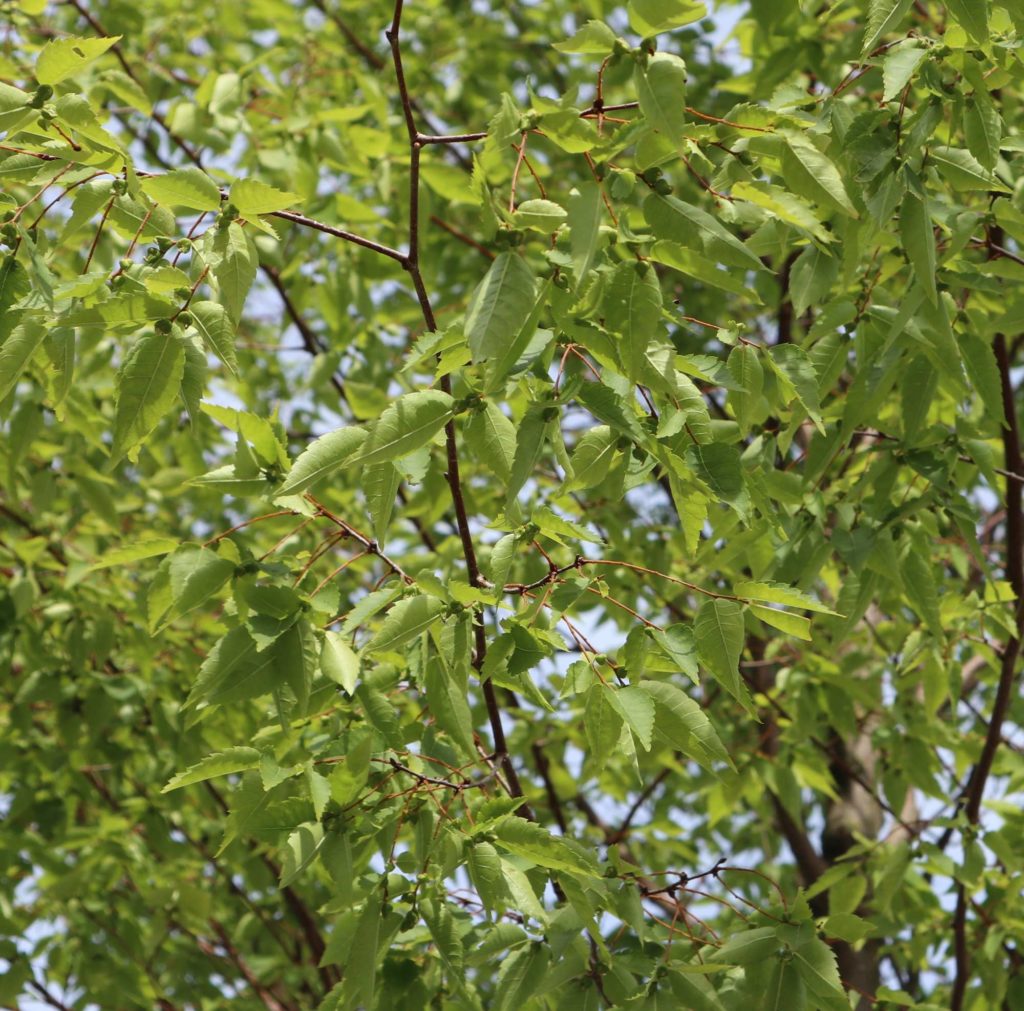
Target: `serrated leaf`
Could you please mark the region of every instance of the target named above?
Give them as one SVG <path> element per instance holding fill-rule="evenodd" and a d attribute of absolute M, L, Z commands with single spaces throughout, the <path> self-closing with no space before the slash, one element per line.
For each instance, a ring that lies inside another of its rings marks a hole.
<path fill-rule="evenodd" d="M 90 565 L 88 571 L 95 571 L 166 554 L 174 550 L 179 546 L 179 541 L 175 538 L 150 535 L 133 543 L 120 546 L 104 553 L 98 560 Z"/>
<path fill-rule="evenodd" d="M 401 599 L 390 610 L 381 627 L 366 646 L 364 652 L 371 653 L 398 649 L 415 638 L 433 624 L 446 609 L 446 603 L 434 597 L 422 594 Z"/>
<path fill-rule="evenodd" d="M 929 51 L 918 39 L 909 39 L 899 43 L 888 50 L 882 62 L 883 84 L 883 102 L 889 102 L 902 92 L 921 64 L 928 57 Z"/>
<path fill-rule="evenodd" d="M 634 31 L 646 38 L 691 23 L 707 16 L 707 8 L 705 3 L 692 0 L 630 0 L 627 7 L 629 22 Z"/>
<path fill-rule="evenodd" d="M 987 414 L 1003 428 L 1007 423 L 1002 392 L 1002 382 L 998 365 L 992 346 L 986 341 L 968 332 L 956 335 L 965 369 L 972 385 L 981 398 Z"/>
<path fill-rule="evenodd" d="M 1004 131 L 1004 125 L 995 103 L 988 93 L 974 95 L 968 98 L 964 112 L 964 132 L 970 152 L 985 169 L 990 171 L 994 169 L 998 160 Z"/>
<path fill-rule="evenodd" d="M 504 481 L 509 478 L 517 444 L 516 427 L 494 402 L 489 400 L 483 410 L 473 412 L 466 425 L 466 436 L 470 443 L 478 448 L 479 459 L 500 479 Z"/>
<path fill-rule="evenodd" d="M 297 194 L 281 190 L 255 179 L 242 179 L 232 183 L 228 201 L 236 207 L 241 217 L 249 219 L 259 215 L 267 214 L 286 209 L 302 202 L 302 198 Z"/>
<path fill-rule="evenodd" d="M 668 744 L 709 771 L 714 771 L 714 763 L 719 762 L 733 768 L 733 763 L 712 725 L 697 703 L 676 686 L 668 682 L 639 681 L 638 687 L 653 697 L 656 704 L 655 717 L 655 733 Z"/>
<path fill-rule="evenodd" d="M 446 669 L 438 657 L 433 657 L 427 666 L 425 684 L 428 707 L 439 727 L 451 737 L 468 759 L 474 760 L 477 756 L 473 735 L 473 720 L 467 699 L 465 687 L 453 673 Z"/>
<path fill-rule="evenodd" d="M 38 56 L 35 67 L 35 78 L 41 85 L 53 85 L 72 77 L 101 56 L 121 40 L 121 36 L 103 38 L 90 38 L 76 37 L 53 39 L 46 44 Z"/>
<path fill-rule="evenodd" d="M 314 861 L 324 842 L 325 836 L 323 826 L 318 823 L 311 822 L 299 826 L 290 834 L 284 847 L 279 885 L 282 889 L 287 887 Z"/>
<path fill-rule="evenodd" d="M 910 7 L 912 0 L 870 0 L 867 23 L 862 48 L 862 58 L 874 50 L 884 35 L 897 29 Z"/>
<path fill-rule="evenodd" d="M 619 438 L 608 425 L 599 425 L 590 429 L 578 441 L 571 457 L 572 475 L 565 483 L 564 488 L 566 492 L 574 490 L 584 490 L 600 483 L 607 475 L 616 452 Z"/>
<path fill-rule="evenodd" d="M 248 293 L 255 279 L 259 264 L 258 255 L 252 241 L 237 222 L 232 221 L 227 228 L 218 228 L 212 247 L 216 258 L 214 274 L 218 283 L 220 298 L 231 319 L 236 322 L 240 319 Z"/>
<path fill-rule="evenodd" d="M 554 233 L 567 217 L 567 211 L 558 204 L 546 199 L 530 199 L 518 205 L 512 216 L 512 222 L 515 227 L 532 229 L 544 233 Z"/>
<path fill-rule="evenodd" d="M 141 337 L 130 349 L 117 375 L 115 414 L 110 463 L 112 464 L 138 448 L 172 407 L 179 392 L 184 371 L 184 349 L 181 340 L 173 331 L 165 334 L 154 331 Z"/>
<path fill-rule="evenodd" d="M 836 611 L 831 610 L 809 595 L 793 587 L 780 583 L 747 580 L 733 583 L 733 595 L 750 600 L 783 605 L 839 617 Z"/>
<path fill-rule="evenodd" d="M 204 546 L 185 545 L 177 549 L 161 566 L 167 573 L 169 582 L 170 606 L 159 622 L 151 621 L 154 630 L 158 630 L 203 603 L 219 590 L 235 572 L 235 563 Z"/>
<path fill-rule="evenodd" d="M 560 52 L 569 53 L 608 54 L 613 51 L 616 39 L 615 32 L 603 22 L 595 20 L 587 20 L 570 39 L 564 42 L 554 44 L 553 48 Z"/>
<path fill-rule="evenodd" d="M 797 193 L 822 206 L 837 210 L 854 218 L 858 217 L 858 213 L 850 198 L 837 168 L 830 158 L 818 149 L 808 138 L 801 134 L 788 134 L 786 138 L 786 147 L 781 158 L 783 174 L 788 185 Z"/>
<path fill-rule="evenodd" d="M 753 603 L 750 607 L 751 613 L 767 624 L 784 632 L 806 641 L 811 641 L 810 628 L 811 624 L 808 618 L 785 611 Z"/>
<path fill-rule="evenodd" d="M 466 313 L 465 334 L 475 363 L 498 356 L 515 337 L 529 317 L 534 304 L 535 292 L 534 276 L 521 256 L 512 252 L 506 252 L 498 255 L 471 297 Z"/>
<path fill-rule="evenodd" d="M 278 497 L 299 494 L 341 466 L 362 447 L 368 436 L 364 429 L 352 426 L 345 426 L 323 435 L 310 444 L 296 459 L 277 493 Z"/>
<path fill-rule="evenodd" d="M 646 752 L 651 750 L 655 718 L 655 703 L 650 694 L 636 686 L 629 686 L 617 689 L 605 688 L 607 700 L 611 706 L 621 717 L 637 741 Z"/>
<path fill-rule="evenodd" d="M 947 10 L 975 42 L 986 44 L 989 40 L 989 5 L 988 0 L 944 0 Z"/>
<path fill-rule="evenodd" d="M 339 685 L 350 695 L 355 691 L 360 669 L 360 658 L 340 633 L 329 630 L 325 633 L 320 655 L 320 668 L 323 674 Z"/>
<path fill-rule="evenodd" d="M 552 835 L 540 825 L 517 817 L 509 817 L 497 825 L 493 830 L 499 844 L 512 853 L 526 858 L 539 866 L 554 870 L 597 877 L 599 872 L 595 861 L 589 850 L 571 844 L 568 839 Z"/>
<path fill-rule="evenodd" d="M 41 322 L 31 319 L 20 322 L 14 326 L 0 345 L 0 400 L 6 397 L 15 386 L 36 351 L 42 344 L 48 328 Z M 8 319 L 17 319 L 18 313 L 7 312 Z"/>
<path fill-rule="evenodd" d="M 934 163 L 945 178 L 955 189 L 970 191 L 982 190 L 986 191 L 1011 192 L 966 149 L 938 145 L 929 149 L 929 160 Z"/>
<path fill-rule="evenodd" d="M 236 329 L 223 306 L 211 301 L 201 300 L 189 304 L 188 311 L 193 319 L 192 325 L 200 336 L 207 348 L 215 353 L 218 357 L 233 374 L 237 374 L 237 358 L 235 348 Z"/>
<path fill-rule="evenodd" d="M 935 242 L 927 201 L 908 191 L 904 197 L 900 212 L 900 231 L 905 251 L 913 269 L 915 277 L 931 303 L 936 305 L 938 297 L 935 276 L 936 263 Z"/>
<path fill-rule="evenodd" d="M 161 793 L 167 793 L 180 788 L 221 776 L 256 768 L 260 758 L 260 753 L 256 748 L 241 746 L 227 749 L 206 757 L 183 772 L 177 774 L 162 788 Z"/>
<path fill-rule="evenodd" d="M 662 312 L 662 294 L 655 272 L 649 264 L 624 262 L 616 267 L 605 285 L 602 306 L 606 328 L 622 337 L 617 351 L 627 377 L 635 382 L 639 379 L 647 347 L 656 335 Z"/>
<path fill-rule="evenodd" d="M 188 166 L 165 174 L 146 178 L 141 181 L 141 188 L 146 195 L 159 204 L 199 211 L 217 211 L 221 206 L 221 197 L 219 187 L 205 172 L 194 166 Z"/>
<path fill-rule="evenodd" d="M 394 464 L 387 461 L 368 465 L 362 473 L 362 485 L 372 523 L 373 535 L 379 546 L 383 546 L 387 539 L 387 531 L 390 524 L 396 499 L 401 483 L 401 474 Z"/>
<path fill-rule="evenodd" d="M 258 652 L 254 641 L 244 628 L 238 627 L 228 632 L 213 648 L 200 668 L 198 676 L 183 707 L 195 709 L 258 697 L 271 691 L 276 681 L 276 674 L 272 655 L 268 651 Z"/>
<path fill-rule="evenodd" d="M 701 662 L 732 696 L 746 706 L 749 702 L 749 694 L 741 679 L 738 666 L 745 639 L 743 612 L 743 605 L 736 601 L 716 598 L 707 600 L 699 608 L 694 625 L 695 636 L 698 656 Z"/>
<path fill-rule="evenodd" d="M 686 138 L 686 63 L 673 53 L 654 53 L 645 66 L 637 65 L 634 76 L 641 111 L 653 130 L 664 136 L 677 150 L 682 147 Z"/>
<path fill-rule="evenodd" d="M 453 415 L 454 402 L 451 396 L 439 390 L 422 390 L 403 395 L 387 407 L 375 424 L 360 452 L 348 462 L 350 466 L 363 466 L 374 463 L 399 459 L 429 444 Z"/>
<path fill-rule="evenodd" d="M 687 245 L 691 243 L 695 228 L 705 241 L 716 241 L 731 253 L 736 265 L 759 271 L 765 269 L 760 259 L 716 219 L 706 211 L 676 198 L 655 193 L 650 195 L 644 202 L 643 208 L 644 216 L 656 236 Z"/>
<path fill-rule="evenodd" d="M 570 248 L 575 278 L 574 290 L 579 291 L 585 280 L 589 278 L 590 269 L 596 252 L 599 229 L 603 212 L 600 187 L 598 183 L 586 182 L 570 192 L 568 200 L 568 224 L 570 235 Z"/>

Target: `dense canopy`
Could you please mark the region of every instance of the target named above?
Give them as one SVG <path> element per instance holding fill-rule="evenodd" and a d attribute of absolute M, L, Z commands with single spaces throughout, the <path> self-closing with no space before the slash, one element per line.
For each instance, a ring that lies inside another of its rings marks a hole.
<path fill-rule="evenodd" d="M 55 1008 L 474 1009 L 995 1009 L 1024 1007 L 1021 639 L 1024 622 L 1024 468 L 1020 436 L 1024 330 L 1024 13 L 1016 0 L 784 0 L 489 3 L 485 0 L 247 0 L 2 0 L 0 48 L 0 819 L 0 1005 Z"/>

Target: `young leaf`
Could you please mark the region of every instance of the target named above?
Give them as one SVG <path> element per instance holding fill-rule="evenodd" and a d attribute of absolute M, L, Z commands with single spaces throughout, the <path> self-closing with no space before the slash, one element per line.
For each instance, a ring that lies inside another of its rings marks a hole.
<path fill-rule="evenodd" d="M 258 253 L 249 236 L 236 221 L 231 221 L 226 228 L 218 227 L 213 244 L 213 251 L 216 258 L 214 273 L 220 289 L 220 298 L 230 318 L 236 323 L 240 319 L 247 295 L 255 279 L 259 263 Z"/>
<path fill-rule="evenodd" d="M 29 319 L 15 325 L 0 345 L 0 400 L 6 397 L 14 387 L 37 349 L 42 343 L 47 331 L 45 324 L 40 321 Z M 16 314 L 10 314 L 16 320 Z"/>
<path fill-rule="evenodd" d="M 649 37 L 691 23 L 707 16 L 707 8 L 705 3 L 692 0 L 629 0 L 627 9 L 630 25 L 640 36 Z"/>

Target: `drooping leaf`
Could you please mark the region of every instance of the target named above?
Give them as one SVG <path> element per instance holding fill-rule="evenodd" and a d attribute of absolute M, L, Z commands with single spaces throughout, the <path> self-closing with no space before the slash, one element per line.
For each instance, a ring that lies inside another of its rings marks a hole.
<path fill-rule="evenodd" d="M 505 252 L 496 257 L 484 278 L 471 297 L 466 315 L 465 333 L 475 362 L 496 357 L 517 334 L 529 316 L 534 302 L 535 288 L 533 275 L 523 259 L 517 253 Z"/>

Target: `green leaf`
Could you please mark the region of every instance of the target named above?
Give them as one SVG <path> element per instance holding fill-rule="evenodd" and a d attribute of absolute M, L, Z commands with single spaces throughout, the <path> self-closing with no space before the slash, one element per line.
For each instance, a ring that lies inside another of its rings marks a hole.
<path fill-rule="evenodd" d="M 882 61 L 883 81 L 883 102 L 889 102 L 902 92 L 931 51 L 916 39 L 909 39 L 901 42 L 889 49 Z"/>
<path fill-rule="evenodd" d="M 36 80 L 43 85 L 54 85 L 74 76 L 101 56 L 122 39 L 121 35 L 107 38 L 89 38 L 75 37 L 52 39 L 47 43 L 37 58 L 35 69 Z"/>
<path fill-rule="evenodd" d="M 325 837 L 323 827 L 317 823 L 308 823 L 299 826 L 290 834 L 285 845 L 281 865 L 280 888 L 287 888 L 316 858 L 324 842 Z"/>
<path fill-rule="evenodd" d="M 671 196 L 665 196 L 654 193 L 644 201 L 643 213 L 655 236 L 690 245 L 695 230 L 704 239 L 706 249 L 709 242 L 716 243 L 722 252 L 731 254 L 730 261 L 736 265 L 759 271 L 764 270 L 763 263 L 746 246 L 713 217 L 702 209 Z"/>
<path fill-rule="evenodd" d="M 271 691 L 277 681 L 273 657 L 268 651 L 259 653 L 253 640 L 244 628 L 238 627 L 228 632 L 213 648 L 199 670 L 199 674 L 185 703 L 184 708 L 200 709 L 246 699 L 256 698 Z"/>
<path fill-rule="evenodd" d="M 935 241 L 927 201 L 908 191 L 904 197 L 900 213 L 900 230 L 905 250 L 919 284 L 932 304 L 937 304 L 938 297 L 935 276 L 936 264 Z"/>
<path fill-rule="evenodd" d="M 240 319 L 248 293 L 255 279 L 259 264 L 259 258 L 252 241 L 237 222 L 232 221 L 227 228 L 218 228 L 213 243 L 213 250 L 216 260 L 213 272 L 218 283 L 220 298 L 231 319 L 236 322 Z"/>
<path fill-rule="evenodd" d="M 45 324 L 32 318 L 18 323 L 9 333 L 0 345 L 0 400 L 6 397 L 15 386 L 36 350 L 42 343 L 47 331 Z M 17 318 L 14 314 L 10 314 L 13 318 Z"/>
<path fill-rule="evenodd" d="M 364 652 L 369 653 L 396 650 L 414 639 L 432 625 L 446 609 L 446 603 L 434 597 L 421 594 L 406 598 L 396 603 L 390 610 L 380 629 L 366 645 Z"/>
<path fill-rule="evenodd" d="M 127 454 L 132 454 L 148 437 L 159 422 L 171 409 L 178 395 L 184 371 L 184 349 L 181 339 L 173 331 L 168 333 L 155 332 L 142 336 L 130 349 L 117 376 L 115 411 L 111 465 Z"/>
<path fill-rule="evenodd" d="M 502 961 L 497 977 L 494 999 L 491 1005 L 492 1011 L 516 1011 L 528 1005 L 529 999 L 540 985 L 548 969 L 551 954 L 541 942 L 535 941 L 512 952 Z"/>
<path fill-rule="evenodd" d="M 600 185 L 590 182 L 584 182 L 571 192 L 568 199 L 568 224 L 570 235 L 570 246 L 575 282 L 574 289 L 578 292 L 589 277 L 591 267 L 597 248 L 599 229 L 603 213 Z"/>
<path fill-rule="evenodd" d="M 651 750 L 655 718 L 655 703 L 651 696 L 641 688 L 636 686 L 628 686 L 616 689 L 605 688 L 606 698 L 613 709 L 621 716 L 637 741 L 646 752 Z"/>
<path fill-rule="evenodd" d="M 468 443 L 476 449 L 481 460 L 501 481 L 508 481 L 516 452 L 517 440 L 516 429 L 512 422 L 493 401 L 488 400 L 483 410 L 473 411 L 466 425 L 466 436 Z"/>
<path fill-rule="evenodd" d="M 995 168 L 1000 154 L 1000 147 L 1005 130 L 1003 121 L 998 111 L 995 103 L 987 93 L 977 93 L 967 99 L 964 114 L 964 132 L 970 152 L 986 170 L 991 171 Z"/>
<path fill-rule="evenodd" d="M 976 43 L 985 44 L 989 42 L 989 5 L 988 0 L 945 0 L 946 9 Z"/>
<path fill-rule="evenodd" d="M 192 317 L 192 324 L 208 349 L 214 352 L 233 374 L 237 374 L 237 360 L 235 348 L 235 337 L 236 329 L 224 308 L 216 302 L 201 300 L 189 304 L 188 311 Z"/>
<path fill-rule="evenodd" d="M 707 600 L 700 606 L 695 620 L 694 629 L 698 656 L 701 662 L 731 695 L 746 706 L 749 702 L 749 694 L 741 679 L 738 666 L 745 639 L 743 612 L 743 605 L 736 601 L 715 598 Z"/>
<path fill-rule="evenodd" d="M 607 476 L 617 449 L 619 438 L 608 425 L 598 425 L 588 430 L 578 441 L 571 458 L 572 466 L 572 476 L 565 483 L 564 488 L 566 492 L 574 490 L 584 490 L 600 483 Z"/>
<path fill-rule="evenodd" d="M 519 204 L 512 216 L 512 224 L 518 228 L 527 228 L 544 233 L 554 233 L 567 217 L 567 212 L 563 207 L 549 200 L 543 199 L 530 199 Z"/>
<path fill-rule="evenodd" d="M 166 793 L 190 785 L 214 778 L 255 768 L 260 761 L 260 752 L 253 747 L 238 746 L 210 755 L 183 772 L 176 774 L 163 788 L 161 792 Z"/>
<path fill-rule="evenodd" d="M 786 134 L 786 146 L 782 155 L 782 168 L 787 184 L 797 193 L 824 207 L 840 211 L 854 218 L 858 217 L 858 212 L 850 199 L 838 170 L 831 160 L 823 153 L 803 134 Z"/>
<path fill-rule="evenodd" d="M 141 186 L 146 195 L 159 204 L 199 211 L 218 211 L 222 202 L 219 187 L 201 170 L 193 165 L 161 175 L 153 176 L 142 180 Z"/>
<path fill-rule="evenodd" d="M 965 369 L 972 385 L 980 396 L 987 414 L 1002 427 L 1007 424 L 1003 401 L 1002 382 L 998 365 L 992 346 L 986 341 L 969 332 L 956 334 Z"/>
<path fill-rule="evenodd" d="M 349 645 L 345 638 L 336 632 L 329 630 L 324 633 L 324 640 L 320 655 L 320 668 L 323 674 L 339 685 L 350 695 L 354 693 L 360 671 L 360 660 L 358 655 Z"/>
<path fill-rule="evenodd" d="M 148 535 L 135 542 L 120 546 L 104 553 L 98 560 L 89 566 L 89 571 L 95 571 L 166 554 L 174 550 L 180 545 L 176 538 L 156 535 Z"/>
<path fill-rule="evenodd" d="M 718 762 L 733 768 L 733 762 L 707 717 L 696 702 L 672 683 L 643 680 L 637 686 L 653 697 L 656 704 L 655 717 L 655 733 L 668 744 L 709 771 L 714 771 L 714 763 Z"/>
<path fill-rule="evenodd" d="M 602 304 L 606 327 L 620 336 L 619 356 L 627 377 L 634 381 L 639 379 L 648 345 L 655 337 L 661 319 L 662 295 L 656 274 L 649 264 L 624 262 L 616 267 L 605 287 L 605 296 Z"/>
<path fill-rule="evenodd" d="M 745 580 L 733 583 L 733 592 L 735 596 L 751 600 L 800 608 L 818 613 L 838 616 L 836 612 L 826 607 L 806 593 L 785 584 Z"/>
<path fill-rule="evenodd" d="M 613 51 L 616 39 L 614 31 L 603 22 L 595 20 L 588 20 L 583 25 L 570 39 L 564 42 L 553 44 L 553 48 L 560 52 L 569 53 L 580 53 L 606 55 Z"/>
<path fill-rule="evenodd" d="M 361 428 L 346 426 L 325 434 L 314 441 L 298 456 L 277 493 L 278 497 L 299 494 L 346 463 L 366 442 L 367 432 Z"/>
<path fill-rule="evenodd" d="M 911 5 L 912 0 L 870 0 L 868 12 L 868 18 L 861 52 L 862 58 L 866 56 L 877 47 L 883 36 L 897 29 L 900 25 Z"/>
<path fill-rule="evenodd" d="M 767 624 L 771 626 L 803 640 L 811 641 L 810 622 L 808 618 L 777 609 L 761 605 L 753 604 L 750 608 L 751 613 Z"/>
<path fill-rule="evenodd" d="M 424 390 L 405 394 L 388 406 L 374 425 L 361 451 L 346 462 L 352 467 L 399 459 L 429 444 L 453 415 L 454 402 L 451 396 L 439 390 Z"/>
<path fill-rule="evenodd" d="M 241 179 L 232 184 L 229 195 L 229 202 L 236 207 L 241 217 L 249 219 L 259 215 L 267 214 L 286 209 L 302 202 L 302 198 L 296 194 L 279 190 L 258 180 L 252 179 Z"/>
<path fill-rule="evenodd" d="M 968 151 L 964 149 L 946 146 L 936 146 L 929 149 L 929 160 L 937 166 L 940 172 L 954 189 L 969 191 L 986 191 L 1009 192 L 1007 188 Z"/>
<path fill-rule="evenodd" d="M 714 961 L 738 965 L 746 965 L 765 960 L 773 956 L 779 947 L 779 940 L 775 929 L 771 927 L 762 927 L 742 931 L 734 935 L 721 947 L 714 952 Z"/>
<path fill-rule="evenodd" d="M 707 16 L 707 8 L 705 3 L 692 0 L 629 0 L 627 8 L 630 24 L 634 31 L 646 38 L 699 20 Z"/>
<path fill-rule="evenodd" d="M 435 657 L 427 665 L 425 686 L 428 706 L 439 727 L 454 740 L 468 760 L 475 760 L 477 754 L 473 734 L 473 721 L 466 694 L 466 685 L 460 683 L 453 673 L 445 669 L 439 658 Z"/>
<path fill-rule="evenodd" d="M 498 356 L 519 332 L 533 308 L 535 293 L 534 277 L 524 260 L 516 253 L 506 252 L 498 255 L 470 299 L 466 315 L 465 332 L 475 363 Z"/>
<path fill-rule="evenodd" d="M 686 138 L 686 63 L 673 53 L 654 53 L 645 66 L 637 65 L 635 72 L 635 82 L 641 111 L 653 129 L 662 135 L 677 149 L 681 148 Z"/>
<path fill-rule="evenodd" d="M 368 465 L 363 472 L 362 483 L 368 511 L 371 518 L 374 537 L 380 547 L 387 542 L 387 534 L 401 482 L 401 474 L 395 465 L 389 462 L 383 462 Z"/>
<path fill-rule="evenodd" d="M 168 573 L 170 596 L 170 606 L 160 622 L 150 621 L 154 631 L 159 630 L 203 603 L 220 590 L 235 572 L 236 566 L 234 562 L 205 547 L 186 545 L 177 549 L 161 566 Z"/>
<path fill-rule="evenodd" d="M 596 877 L 599 873 L 595 859 L 587 849 L 571 843 L 568 839 L 552 835 L 540 825 L 517 817 L 509 817 L 492 829 L 498 843 L 510 852 L 527 859 L 539 866 L 554 870 Z"/>

